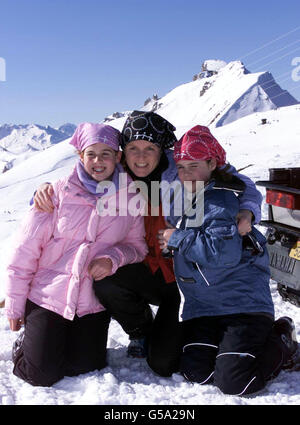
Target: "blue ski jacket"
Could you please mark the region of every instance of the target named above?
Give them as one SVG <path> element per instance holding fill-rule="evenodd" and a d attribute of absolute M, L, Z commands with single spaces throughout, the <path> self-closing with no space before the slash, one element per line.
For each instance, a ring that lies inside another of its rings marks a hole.
<path fill-rule="evenodd" d="M 169 240 L 168 247 L 174 251 L 174 268 L 176 279 L 181 295 L 181 304 L 179 316 L 180 321 L 187 320 L 203 316 L 214 316 L 245 313 L 266 313 L 274 316 L 274 308 L 269 285 L 270 274 L 268 257 L 265 238 L 254 226 L 249 236 L 243 237 L 239 235 L 235 218 L 240 207 L 237 196 L 231 191 L 218 187 L 213 180 L 207 186 L 204 193 L 204 219 L 201 227 L 193 228 L 187 226 L 188 217 L 184 215 Z"/>

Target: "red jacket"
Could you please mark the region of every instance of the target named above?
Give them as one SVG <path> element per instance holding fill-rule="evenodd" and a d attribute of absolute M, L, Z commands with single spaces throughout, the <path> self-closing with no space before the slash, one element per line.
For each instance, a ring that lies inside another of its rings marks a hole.
<path fill-rule="evenodd" d="M 173 269 L 173 262 L 172 258 L 165 258 L 162 256 L 162 252 L 159 246 L 157 235 L 159 230 L 168 227 L 164 218 L 162 214 L 162 208 L 160 204 L 159 212 L 159 216 L 150 216 L 152 215 L 145 216 L 145 221 L 146 241 L 149 251 L 144 261 L 148 265 L 151 270 L 153 274 L 160 268 L 163 274 L 166 283 L 175 282 L 175 277 Z"/>

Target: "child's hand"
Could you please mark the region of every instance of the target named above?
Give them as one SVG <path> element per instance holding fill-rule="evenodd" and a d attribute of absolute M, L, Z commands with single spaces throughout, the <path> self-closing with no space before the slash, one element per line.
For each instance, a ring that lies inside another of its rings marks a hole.
<path fill-rule="evenodd" d="M 92 278 L 97 281 L 97 280 L 101 280 L 106 277 L 110 275 L 111 275 L 113 264 L 110 258 L 101 258 L 94 260 L 92 260 L 88 267 L 88 271 Z"/>
<path fill-rule="evenodd" d="M 18 331 L 20 330 L 22 325 L 24 325 L 24 319 L 22 316 L 21 318 L 15 319 L 8 319 L 10 328 L 13 331 Z"/>
<path fill-rule="evenodd" d="M 34 205 L 39 211 L 52 213 L 54 208 L 51 197 L 53 194 L 53 189 L 52 185 L 48 183 L 44 183 L 38 188 L 34 196 Z"/>
<path fill-rule="evenodd" d="M 174 229 L 162 229 L 158 231 L 158 233 L 157 237 L 159 241 L 159 245 L 161 250 L 166 249 L 168 246 L 168 242 L 171 236 L 176 229 L 172 228 Z"/>
<path fill-rule="evenodd" d="M 238 231 L 241 236 L 243 236 L 250 232 L 252 228 L 252 221 L 253 215 L 251 211 L 249 210 L 243 209 L 241 210 L 240 210 L 236 217 L 238 226 Z"/>

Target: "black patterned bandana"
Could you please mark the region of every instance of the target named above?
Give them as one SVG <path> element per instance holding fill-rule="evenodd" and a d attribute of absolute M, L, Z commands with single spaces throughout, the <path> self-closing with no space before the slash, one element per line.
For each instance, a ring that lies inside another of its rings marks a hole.
<path fill-rule="evenodd" d="M 164 118 L 153 112 L 133 111 L 127 119 L 122 130 L 121 147 L 124 151 L 125 146 L 132 141 L 137 140 L 144 140 L 153 143 L 163 149 L 171 148 L 177 140 L 174 132 L 176 128 Z"/>

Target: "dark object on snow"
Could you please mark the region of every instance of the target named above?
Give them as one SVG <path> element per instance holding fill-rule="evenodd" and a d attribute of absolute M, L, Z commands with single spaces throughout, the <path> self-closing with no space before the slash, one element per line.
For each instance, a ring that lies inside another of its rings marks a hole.
<path fill-rule="evenodd" d="M 296 332 L 295 325 L 293 321 L 290 317 L 285 316 L 280 318 L 274 322 L 274 329 L 280 337 L 285 347 L 285 361 L 282 367 L 284 369 L 295 370 L 299 370 L 300 366 L 300 354 L 299 345 L 296 336 Z"/>
<path fill-rule="evenodd" d="M 129 344 L 127 348 L 127 357 L 134 358 L 145 358 L 147 355 L 148 347 L 147 338 L 142 338 L 138 339 L 132 339 Z"/>

